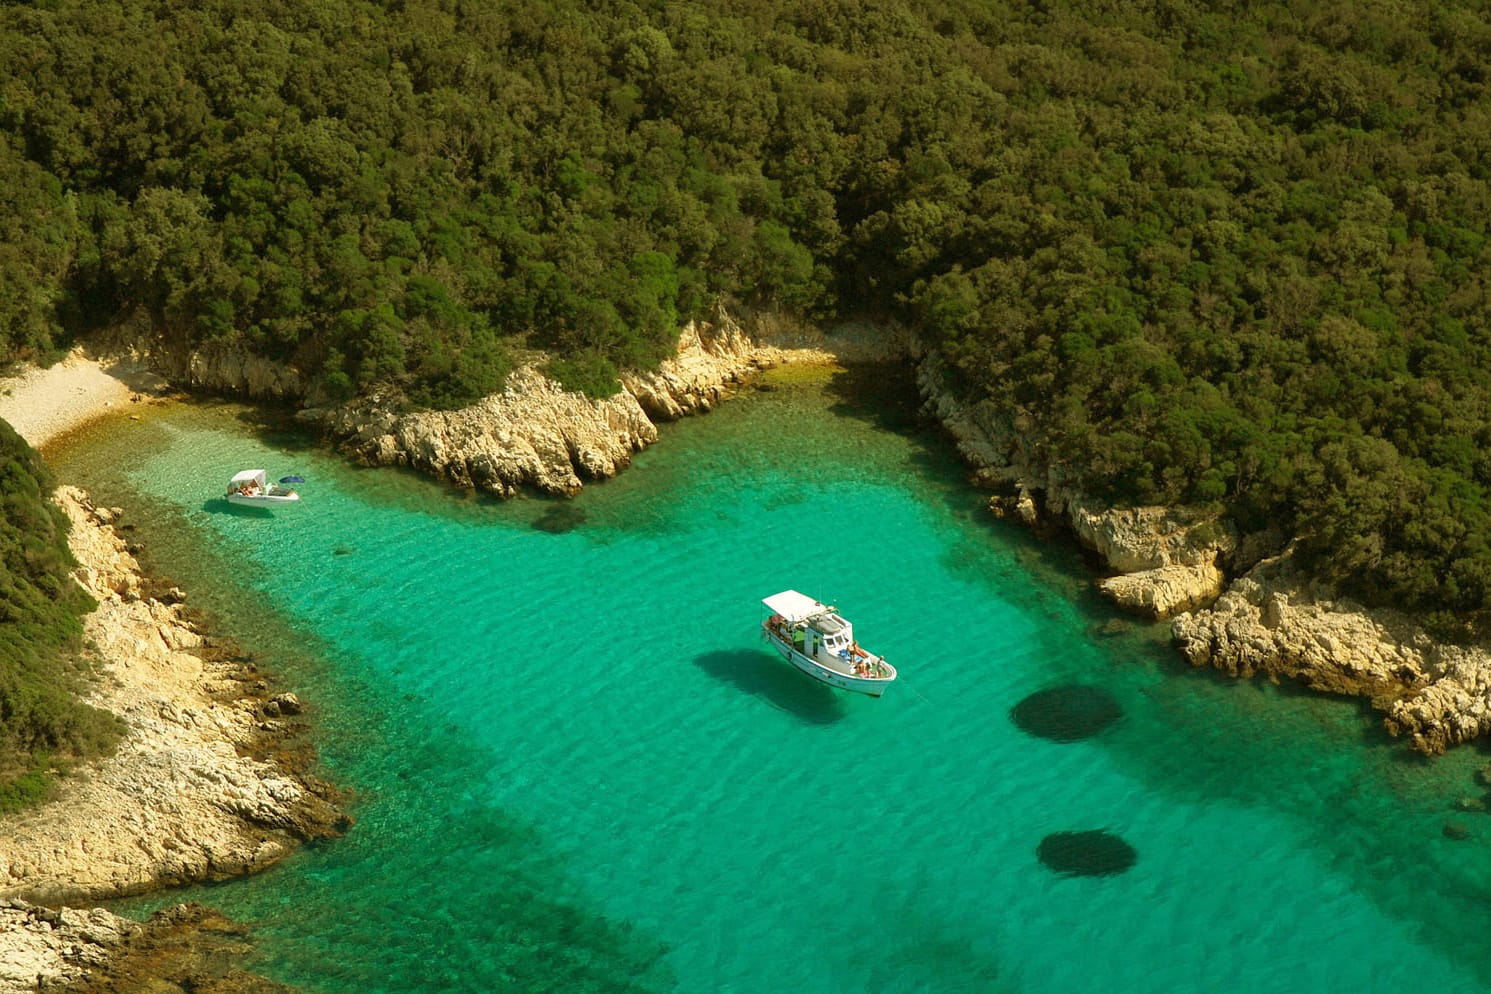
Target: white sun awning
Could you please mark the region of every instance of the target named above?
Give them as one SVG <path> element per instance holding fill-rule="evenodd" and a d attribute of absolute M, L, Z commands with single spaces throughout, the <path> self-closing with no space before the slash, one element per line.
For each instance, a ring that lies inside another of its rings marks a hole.
<path fill-rule="evenodd" d="M 828 611 L 829 607 L 808 596 L 793 590 L 788 590 L 763 599 L 762 603 L 770 610 L 782 616 L 790 622 L 795 623 Z"/>

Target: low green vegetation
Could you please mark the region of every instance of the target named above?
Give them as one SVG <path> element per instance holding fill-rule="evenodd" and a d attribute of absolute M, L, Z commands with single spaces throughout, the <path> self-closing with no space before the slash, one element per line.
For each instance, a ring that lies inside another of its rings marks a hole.
<path fill-rule="evenodd" d="M 1091 493 L 1120 503 L 1179 502 L 1216 506 L 1247 528 L 1296 537 L 1311 567 L 1361 598 L 1415 609 L 1445 632 L 1477 631 L 1491 615 L 1491 325 L 1491 244 L 1491 17 L 1474 2 L 1026 4 L 961 0 L 817 0 L 804 4 L 532 0 L 488 5 L 429 0 L 291 2 L 55 0 L 0 8 L 0 343 L 6 357 L 46 355 L 93 326 L 119 323 L 180 346 L 222 342 L 299 366 L 340 397 L 391 384 L 420 406 L 454 407 L 499 386 L 520 347 L 548 349 L 558 378 L 597 396 L 615 389 L 617 369 L 656 364 L 683 323 L 723 302 L 819 320 L 868 314 L 906 320 L 948 355 L 960 392 L 1000 403 L 1035 456 L 1063 462 Z"/>
<path fill-rule="evenodd" d="M 64 514 L 48 498 L 54 484 L 36 452 L 4 422 L 0 421 L 0 576 L 0 813 L 42 797 L 53 780 L 52 772 L 77 758 L 106 751 L 118 735 L 114 717 L 79 702 L 75 692 L 86 669 L 79 660 L 82 628 L 80 618 L 95 607 L 90 597 L 69 575 L 74 563 L 67 543 L 68 523 Z"/>

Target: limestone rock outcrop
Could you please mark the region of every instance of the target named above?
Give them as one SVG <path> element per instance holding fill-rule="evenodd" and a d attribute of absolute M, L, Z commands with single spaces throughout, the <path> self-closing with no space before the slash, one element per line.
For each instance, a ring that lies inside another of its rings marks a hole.
<path fill-rule="evenodd" d="M 188 351 L 158 350 L 149 357 L 173 383 L 190 390 L 243 397 L 259 400 L 296 400 L 304 396 L 309 386 L 307 379 L 295 367 L 245 351 L 238 347 L 214 343 L 208 343 Z"/>
<path fill-rule="evenodd" d="M 465 488 L 473 488 L 507 497 L 528 486 L 552 494 L 574 494 L 583 484 L 583 478 L 609 478 L 627 465 L 634 453 L 657 439 L 657 430 L 633 395 L 624 392 L 600 402 L 563 389 L 530 365 L 511 373 L 504 391 L 457 411 L 420 411 L 398 414 L 379 398 L 329 411 L 322 422 L 330 434 L 341 440 L 341 447 L 365 464 L 408 466 Z"/>
<path fill-rule="evenodd" d="M 1291 679 L 1322 692 L 1368 698 L 1384 716 L 1384 725 L 1391 734 L 1404 737 L 1415 750 L 1431 754 L 1491 732 L 1491 657 L 1484 649 L 1437 643 L 1410 618 L 1397 612 L 1366 609 L 1299 575 L 1286 555 L 1262 563 L 1237 581 L 1206 610 L 1183 614 L 1172 620 L 1172 635 L 1192 665 L 1214 667 L 1245 678 L 1259 674 Z"/>
<path fill-rule="evenodd" d="M 1218 553 L 1230 550 L 1235 543 L 1229 529 L 1215 520 L 1215 516 L 1188 510 L 1155 506 L 1131 508 L 1092 508 L 1083 499 L 1068 499 L 1068 519 L 1074 533 L 1085 546 L 1097 552 L 1111 569 L 1123 573 L 1135 573 L 1173 566 L 1199 566 L 1214 562 Z"/>
<path fill-rule="evenodd" d="M 305 839 L 334 834 L 346 826 L 333 790 L 306 771 L 288 769 L 276 758 L 295 729 L 265 714 L 257 674 L 240 662 L 213 651 L 176 597 L 150 597 L 138 564 L 114 528 L 103 522 L 116 512 L 97 509 L 81 490 L 62 486 L 54 498 L 71 520 L 70 546 L 79 564 L 74 576 L 99 602 L 85 620 L 85 641 L 97 656 L 101 679 L 91 682 L 87 702 L 118 715 L 126 729 L 115 753 L 64 778 L 53 802 L 0 820 L 0 895 L 53 904 L 132 894 L 172 884 L 239 875 L 269 866 Z"/>
<path fill-rule="evenodd" d="M 385 397 L 341 407 L 307 411 L 307 419 L 317 421 L 348 452 L 365 464 L 409 466 L 464 488 L 473 488 L 505 497 L 529 487 L 550 494 L 574 494 L 588 480 L 609 478 L 628 465 L 633 455 L 658 439 L 656 423 L 711 409 L 744 376 L 782 359 L 782 350 L 757 346 L 733 321 L 723 317 L 714 324 L 691 323 L 681 335 L 677 353 L 652 373 L 624 375 L 620 393 L 599 401 L 564 389 L 530 363 L 511 373 L 504 390 L 457 411 L 396 412 Z"/>
<path fill-rule="evenodd" d="M 1014 495 L 991 498 L 990 508 L 996 515 L 1012 517 L 1029 526 L 1061 522 L 1115 574 L 1098 582 L 1100 591 L 1127 609 L 1159 620 L 1209 602 L 1225 588 L 1227 579 L 1222 564 L 1238 543 L 1232 528 L 1212 514 L 1185 508 L 1150 507 L 1112 508 L 1098 506 L 1070 484 L 1071 472 L 1030 440 L 1029 426 L 991 399 L 968 405 L 945 389 L 941 357 L 934 349 L 922 356 L 917 379 L 928 409 L 948 431 L 979 484 L 1014 491 Z"/>
<path fill-rule="evenodd" d="M 67 909 L 56 910 L 35 906 L 22 901 L 0 901 L 0 939 L 5 955 L 0 957 L 0 994 L 15 994 L 60 987 L 82 980 L 89 971 L 105 962 L 135 923 L 100 908 L 91 910 Z"/>
<path fill-rule="evenodd" d="M 775 355 L 758 347 L 733 320 L 721 317 L 716 323 L 707 325 L 691 322 L 682 332 L 675 357 L 666 360 L 654 372 L 622 374 L 621 381 L 624 393 L 632 396 L 652 422 L 666 421 L 711 410 L 744 375 L 776 360 Z"/>
<path fill-rule="evenodd" d="M 1204 604 L 1216 598 L 1226 586 L 1226 576 L 1218 562 L 1236 546 L 1234 531 L 1213 516 L 1192 510 L 1157 507 L 1093 509 L 1084 501 L 1073 497 L 1067 503 L 1069 524 L 1083 545 L 1097 552 L 1118 575 L 1102 579 L 1098 589 L 1124 608 L 1159 620 Z"/>
<path fill-rule="evenodd" d="M 246 930 L 201 905 L 185 904 L 162 910 L 143 923 L 101 909 L 46 908 L 18 900 L 0 900 L 0 994 L 17 994 L 53 990 L 83 991 L 89 994 L 150 990 L 212 991 L 218 994 L 287 994 L 288 988 L 243 971 L 238 965 L 250 950 Z"/>
<path fill-rule="evenodd" d="M 1109 577 L 1099 581 L 1099 591 L 1126 610 L 1155 619 L 1165 619 L 1214 600 L 1226 588 L 1226 576 L 1213 560 L 1192 565 L 1176 564 Z"/>

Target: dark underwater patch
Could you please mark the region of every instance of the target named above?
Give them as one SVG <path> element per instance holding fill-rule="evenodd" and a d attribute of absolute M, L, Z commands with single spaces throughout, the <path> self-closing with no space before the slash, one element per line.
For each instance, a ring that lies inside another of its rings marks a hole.
<path fill-rule="evenodd" d="M 584 510 L 570 503 L 562 503 L 553 505 L 534 521 L 532 527 L 538 530 L 555 534 L 561 534 L 571 531 L 585 523 L 587 516 Z"/>
<path fill-rule="evenodd" d="M 1030 695 L 1011 709 L 1009 718 L 1020 728 L 1031 735 L 1059 742 L 1076 741 L 1094 736 L 1122 717 L 1122 709 L 1115 697 L 1106 690 L 1084 685 L 1069 685 L 1042 690 Z"/>
<path fill-rule="evenodd" d="M 1120 837 L 1103 830 L 1074 831 L 1049 834 L 1038 844 L 1037 855 L 1042 863 L 1055 872 L 1070 876 L 1107 876 L 1120 874 L 1132 868 L 1137 861 L 1137 851 Z"/>

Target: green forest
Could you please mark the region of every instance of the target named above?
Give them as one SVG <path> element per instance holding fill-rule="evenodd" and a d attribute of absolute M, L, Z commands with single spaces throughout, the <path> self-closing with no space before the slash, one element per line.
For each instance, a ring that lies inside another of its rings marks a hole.
<path fill-rule="evenodd" d="M 0 576 L 0 814 L 45 796 L 56 769 L 65 768 L 72 759 L 107 749 L 118 735 L 113 716 L 80 703 L 74 694 L 88 670 L 81 658 L 82 616 L 95 607 L 91 598 L 69 575 L 74 562 L 67 544 L 68 522 L 62 511 L 48 500 L 55 483 L 37 453 L 4 422 L 0 421 Z"/>
<path fill-rule="evenodd" d="M 1113 503 L 1185 503 L 1217 508 L 1246 530 L 1296 538 L 1309 568 L 1369 603 L 1409 607 L 1446 634 L 1479 634 L 1491 618 L 1491 319 L 1486 218 L 1491 215 L 1491 19 L 1476 2 L 1089 3 L 980 0 L 600 1 L 324 0 L 316 2 L 54 0 L 0 6 L 0 358 L 43 358 L 103 327 L 181 347 L 219 340 L 298 366 L 335 398 L 392 385 L 417 406 L 453 407 L 497 388 L 517 357 L 542 349 L 562 382 L 599 396 L 615 389 L 617 369 L 653 365 L 672 348 L 679 325 L 722 304 L 825 321 L 862 316 L 905 322 L 949 357 L 959 391 L 1006 408 L 1032 450 Z"/>

